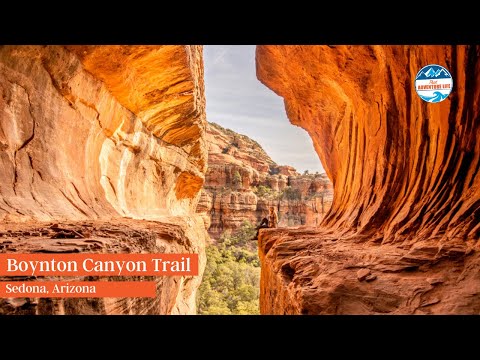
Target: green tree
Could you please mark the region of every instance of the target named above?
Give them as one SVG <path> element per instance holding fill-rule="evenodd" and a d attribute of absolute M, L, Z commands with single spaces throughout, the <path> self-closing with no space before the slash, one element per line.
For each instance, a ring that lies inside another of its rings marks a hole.
<path fill-rule="evenodd" d="M 281 197 L 287 200 L 300 200 L 302 199 L 302 195 L 300 189 L 295 189 L 289 186 L 284 190 L 284 191 Z"/>
<path fill-rule="evenodd" d="M 273 191 L 273 189 L 267 186 L 261 185 L 259 185 L 254 191 L 258 197 L 268 197 Z"/>
<path fill-rule="evenodd" d="M 252 223 L 245 220 L 239 230 L 234 233 L 224 232 L 217 243 L 206 247 L 207 263 L 202 283 L 197 294 L 197 305 L 199 314 L 259 314 L 259 297 L 260 263 L 256 246 L 256 242 L 250 240 L 255 233 L 256 229 Z"/>
<path fill-rule="evenodd" d="M 242 185 L 242 178 L 238 170 L 234 173 L 233 179 L 232 181 L 234 186 L 238 187 Z"/>

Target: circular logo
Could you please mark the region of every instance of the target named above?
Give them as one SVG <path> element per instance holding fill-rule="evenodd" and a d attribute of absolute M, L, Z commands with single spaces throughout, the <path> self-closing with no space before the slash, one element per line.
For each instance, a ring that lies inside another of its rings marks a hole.
<path fill-rule="evenodd" d="M 453 86 L 453 80 L 451 75 L 447 69 L 442 66 L 434 64 L 430 64 L 422 68 L 417 74 L 415 80 L 415 89 L 420 98 L 427 102 L 436 103 L 440 102 L 446 99 L 452 90 Z"/>

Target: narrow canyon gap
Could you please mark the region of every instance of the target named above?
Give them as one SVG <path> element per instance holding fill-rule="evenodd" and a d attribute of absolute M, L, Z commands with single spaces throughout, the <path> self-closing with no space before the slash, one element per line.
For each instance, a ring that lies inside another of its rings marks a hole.
<path fill-rule="evenodd" d="M 480 128 L 479 108 L 480 90 L 480 46 L 258 46 L 256 52 L 257 78 L 285 100 L 285 108 L 290 121 L 308 131 L 324 167 L 334 186 L 334 198 L 332 206 L 319 229 L 289 229 L 265 230 L 259 240 L 262 265 L 260 307 L 263 314 L 303 314 L 390 313 L 414 314 L 431 313 L 478 313 L 480 309 L 480 261 L 478 240 L 480 236 L 480 144 L 478 140 Z M 440 64 L 449 68 L 454 80 L 454 89 L 447 100 L 437 104 L 426 103 L 416 95 L 413 83 L 417 71 L 427 64 Z"/>
<path fill-rule="evenodd" d="M 279 220 L 278 227 L 318 226 L 330 206 L 333 196 L 331 183 L 324 172 L 311 140 L 306 131 L 291 124 L 287 118 L 280 98 L 257 80 L 255 72 L 255 46 L 204 46 L 205 80 L 205 89 L 207 100 L 207 124 L 206 141 L 208 152 L 208 168 L 197 209 L 198 213 L 203 217 L 212 240 L 207 249 L 207 264 L 203 280 L 198 292 L 198 314 L 259 314 L 260 265 L 256 237 L 256 228 L 268 214 L 271 207 L 276 209 Z"/>
<path fill-rule="evenodd" d="M 256 79 L 255 70 L 255 45 L 204 46 L 206 109 L 208 123 L 206 137 L 208 152 L 208 167 L 198 209 L 208 224 L 208 232 L 217 241 L 223 234 L 237 232 L 245 222 L 258 225 L 267 214 L 270 206 L 276 207 L 280 220 L 279 226 L 317 225 L 331 205 L 332 194 L 331 185 L 315 152 L 311 138 L 305 130 L 290 123 L 286 115 L 280 98 Z"/>

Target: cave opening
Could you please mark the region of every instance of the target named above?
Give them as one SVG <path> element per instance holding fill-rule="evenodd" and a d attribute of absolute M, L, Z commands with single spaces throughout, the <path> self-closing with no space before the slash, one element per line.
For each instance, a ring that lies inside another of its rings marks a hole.
<path fill-rule="evenodd" d="M 200 314 L 256 314 L 282 314 L 479 314 L 480 155 L 478 103 L 480 83 L 479 46 L 395 45 L 288 46 L 267 45 L 246 47 L 252 67 L 244 74 L 234 66 L 243 56 L 228 46 L 211 59 L 206 46 L 207 117 L 221 125 L 210 125 L 206 135 L 203 47 L 196 45 L 28 45 L 0 47 L 0 253 L 13 258 L 18 255 L 60 257 L 81 254 L 101 254 L 124 257 L 133 254 L 199 254 L 199 275 L 204 273 L 206 233 L 208 226 L 215 246 L 206 247 L 209 259 L 198 302 Z M 157 276 L 153 277 L 148 298 L 129 282 L 147 280 L 146 276 L 135 276 L 126 282 L 113 275 L 97 283 L 127 290 L 124 297 L 95 297 L 79 292 L 75 298 L 36 294 L 21 290 L 12 297 L 0 298 L 0 314 L 196 314 L 196 294 L 203 276 Z M 297 128 L 268 113 L 270 108 L 284 113 L 283 96 L 289 119 L 307 130 L 335 186 L 335 203 L 318 228 L 301 228 L 295 224 L 308 207 L 302 196 L 315 192 L 316 169 L 297 164 L 295 157 L 304 142 L 291 140 Z M 428 103 L 415 93 L 416 76 L 427 63 L 449 68 L 454 86 L 450 95 L 439 103 Z M 284 221 L 287 207 L 293 215 L 283 228 L 264 230 L 258 242 L 249 240 L 258 217 L 273 203 Z M 232 110 L 229 98 L 236 100 L 240 115 L 228 110 L 214 117 L 212 89 L 221 93 L 219 105 Z M 210 74 L 224 66 L 227 87 L 211 86 Z M 37 280 L 36 274 L 3 274 L 3 282 Z M 72 279 L 71 274 L 41 276 L 43 284 Z M 274 155 L 279 149 L 265 143 L 273 138 L 293 161 Z M 91 281 L 103 274 L 76 275 L 74 280 Z M 248 101 L 237 92 L 250 82 L 257 87 L 245 91 Z M 259 255 L 262 263 L 262 282 L 258 289 Z M 265 100 L 259 89 L 271 95 L 276 103 Z M 256 135 L 236 127 L 252 125 Z M 280 127 L 286 126 L 287 138 L 280 139 Z M 230 116 L 233 126 L 221 123 Z M 258 67 L 253 66 L 254 50 Z"/>
<path fill-rule="evenodd" d="M 207 248 L 207 267 L 197 300 L 198 313 L 203 314 L 258 314 L 260 264 L 257 253 L 256 228 L 267 215 L 271 206 L 277 210 L 279 228 L 317 227 L 330 208 L 333 198 L 333 187 L 314 148 L 311 138 L 305 130 L 292 124 L 287 117 L 283 99 L 261 83 L 256 76 L 255 45 L 233 45 L 229 46 L 204 46 L 204 62 L 207 123 L 208 168 L 205 183 L 202 191 L 198 211 L 204 212 L 211 241 Z"/>

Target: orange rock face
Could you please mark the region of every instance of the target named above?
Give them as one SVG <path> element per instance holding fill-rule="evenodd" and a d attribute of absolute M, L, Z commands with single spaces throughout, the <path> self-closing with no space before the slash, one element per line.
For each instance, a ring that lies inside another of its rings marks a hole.
<path fill-rule="evenodd" d="M 206 234 L 202 220 L 195 212 L 206 169 L 207 153 L 205 143 L 205 109 L 202 49 L 198 46 L 2 46 L 0 51 L 0 182 L 0 231 L 15 227 L 19 221 L 32 227 L 45 226 L 44 222 L 107 221 L 113 225 L 124 217 L 153 220 L 172 227 L 181 222 L 182 237 L 158 235 L 158 241 L 166 244 L 160 248 L 168 252 L 184 241 L 183 237 L 190 237 L 191 243 L 186 251 L 200 253 L 201 270 L 205 262 L 203 247 Z M 174 305 L 157 307 L 158 312 L 166 312 L 195 313 L 195 291 L 202 277 L 196 277 L 171 292 L 169 300 Z M 126 306 L 115 311 L 128 313 L 133 311 Z M 22 241 L 22 236 L 6 240 Z M 171 278 L 172 283 L 184 280 Z"/>
<path fill-rule="evenodd" d="M 480 261 L 478 242 L 480 235 L 480 144 L 477 140 L 480 132 L 479 102 L 480 96 L 480 48 L 475 46 L 258 46 L 256 57 L 258 79 L 285 99 L 285 108 L 292 123 L 305 129 L 311 135 L 316 150 L 334 186 L 334 203 L 318 230 L 265 231 L 260 238 L 262 263 L 261 313 L 478 313 L 480 306 Z M 428 64 L 446 65 L 453 77 L 454 89 L 446 101 L 434 104 L 425 103 L 415 94 L 414 81 L 417 70 Z M 371 273 L 360 281 L 358 269 L 366 269 Z"/>
<path fill-rule="evenodd" d="M 308 175 L 299 175 L 292 166 L 279 166 L 268 156 L 258 143 L 248 137 L 210 123 L 207 128 L 207 142 L 209 146 L 209 152 L 208 169 L 204 188 L 197 210 L 207 221 L 210 235 L 214 238 L 219 238 L 224 231 L 237 231 L 245 220 L 257 225 L 267 214 L 270 206 L 276 207 L 280 218 L 279 227 L 305 225 L 316 226 L 321 220 L 331 206 L 333 191 L 330 181 L 324 174 Z"/>

